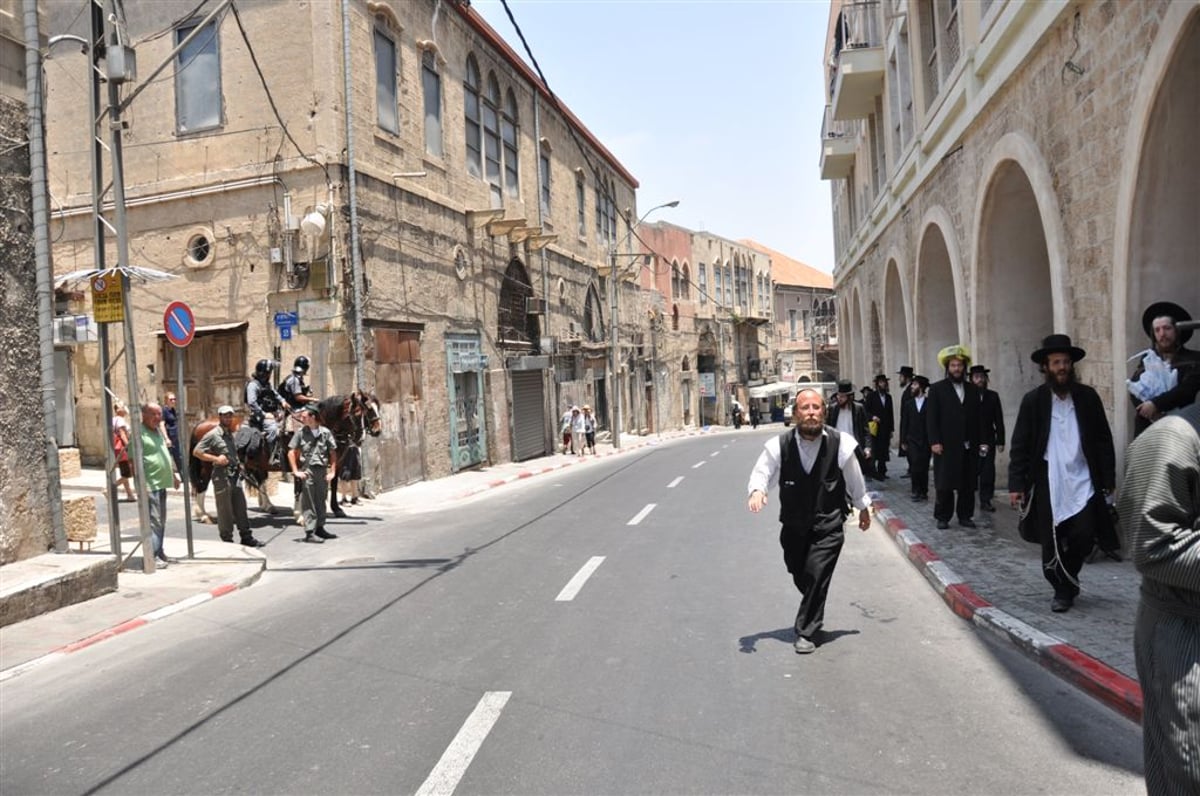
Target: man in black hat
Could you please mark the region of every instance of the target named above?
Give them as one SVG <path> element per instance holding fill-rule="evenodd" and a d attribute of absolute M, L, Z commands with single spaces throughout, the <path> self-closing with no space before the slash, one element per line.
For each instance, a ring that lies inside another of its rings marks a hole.
<path fill-rule="evenodd" d="M 899 437 L 900 454 L 907 457 L 911 482 L 911 499 L 916 502 L 925 502 L 928 498 L 929 466 L 931 457 L 926 424 L 926 393 L 929 387 L 928 377 L 915 375 L 906 393 L 909 397 L 907 401 L 902 401 Z"/>
<path fill-rule="evenodd" d="M 1152 352 L 1177 372 L 1177 384 L 1174 388 L 1143 399 L 1135 396 L 1131 385 L 1131 400 L 1135 409 L 1135 436 L 1145 430 L 1151 423 L 1167 412 L 1193 403 L 1200 389 L 1200 353 L 1185 347 L 1193 332 L 1192 328 L 1180 329 L 1178 324 L 1192 319 L 1185 309 L 1173 302 L 1162 301 L 1150 305 L 1143 313 L 1142 327 L 1152 342 Z M 1147 360 L 1151 358 L 1148 353 L 1141 360 L 1129 382 L 1136 383 L 1140 381 L 1146 369 Z"/>
<path fill-rule="evenodd" d="M 837 384 L 834 404 L 828 408 L 827 419 L 828 424 L 853 437 L 858 444 L 855 452 L 862 472 L 865 478 L 870 479 L 872 470 L 869 464 L 870 452 L 866 416 L 863 408 L 854 401 L 854 390 L 850 380 L 839 380 Z"/>
<path fill-rule="evenodd" d="M 870 454 L 872 474 L 877 480 L 886 480 L 887 476 L 886 470 L 890 455 L 890 444 L 895 426 L 895 418 L 894 405 L 888 390 L 888 377 L 884 374 L 878 374 L 875 378 L 875 388 L 864 400 L 864 412 L 868 419 L 868 427 L 871 431 L 870 436 Z"/>
<path fill-rule="evenodd" d="M 980 508 L 987 512 L 995 512 L 993 501 L 995 489 L 995 463 L 997 451 L 1002 451 L 1005 444 L 1005 429 L 1002 406 L 998 393 L 988 388 L 988 374 L 990 370 L 981 365 L 975 364 L 970 367 L 969 374 L 980 395 L 980 408 L 979 412 L 980 426 L 979 468 L 978 479 Z"/>
<path fill-rule="evenodd" d="M 899 416 L 903 419 L 903 409 L 907 402 L 912 400 L 913 395 L 911 385 L 914 379 L 914 371 L 911 366 L 905 365 L 900 367 L 897 373 L 899 380 L 900 391 L 899 393 L 900 411 Z M 910 471 L 906 470 L 900 477 L 906 479 L 910 477 Z M 903 435 L 901 432 L 899 441 L 899 445 L 903 447 Z M 906 455 L 901 448 L 899 454 L 902 458 Z"/>
<path fill-rule="evenodd" d="M 1104 407 L 1095 389 L 1077 382 L 1073 365 L 1085 356 L 1084 350 L 1073 345 L 1067 334 L 1051 334 L 1030 358 L 1040 365 L 1046 382 L 1023 396 L 1011 442 L 1008 485 L 1012 507 L 1030 511 L 1021 536 L 1042 546 L 1043 573 L 1054 589 L 1051 611 L 1068 611 L 1080 590 L 1079 572 L 1099 537 L 1114 536 L 1107 502 L 1115 487 L 1115 449 Z"/>

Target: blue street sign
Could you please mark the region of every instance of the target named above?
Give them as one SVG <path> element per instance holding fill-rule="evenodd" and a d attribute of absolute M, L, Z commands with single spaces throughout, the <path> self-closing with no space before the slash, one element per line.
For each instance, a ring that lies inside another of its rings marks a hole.
<path fill-rule="evenodd" d="M 292 327 L 298 325 L 298 312 L 276 312 L 274 316 L 274 325 L 281 328 Z"/>
<path fill-rule="evenodd" d="M 292 337 L 292 332 L 293 326 L 287 325 L 278 326 L 281 340 L 290 340 Z"/>

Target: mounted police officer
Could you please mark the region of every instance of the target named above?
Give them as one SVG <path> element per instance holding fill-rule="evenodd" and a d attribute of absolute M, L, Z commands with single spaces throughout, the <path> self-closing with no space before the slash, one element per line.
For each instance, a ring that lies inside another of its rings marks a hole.
<path fill-rule="evenodd" d="M 276 456 L 276 446 L 279 433 L 279 423 L 283 412 L 292 412 L 292 407 L 271 385 L 271 373 L 279 364 L 269 359 L 261 359 L 256 364 L 253 376 L 246 385 L 245 398 L 249 409 L 251 425 L 262 430 L 266 435 L 272 458 Z"/>
<path fill-rule="evenodd" d="M 279 386 L 279 392 L 283 399 L 295 409 L 299 409 L 311 404 L 314 408 L 319 399 L 314 395 L 311 386 L 306 383 L 306 378 L 311 365 L 310 360 L 307 356 L 301 355 L 294 360 L 292 372 Z"/>

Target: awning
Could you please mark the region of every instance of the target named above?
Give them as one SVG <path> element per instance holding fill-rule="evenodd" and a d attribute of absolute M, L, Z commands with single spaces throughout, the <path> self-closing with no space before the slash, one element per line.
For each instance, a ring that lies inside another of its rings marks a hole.
<path fill-rule="evenodd" d="M 749 388 L 749 397 L 755 399 L 767 398 L 772 396 L 793 393 L 799 390 L 801 386 L 794 383 L 784 382 L 774 382 Z"/>

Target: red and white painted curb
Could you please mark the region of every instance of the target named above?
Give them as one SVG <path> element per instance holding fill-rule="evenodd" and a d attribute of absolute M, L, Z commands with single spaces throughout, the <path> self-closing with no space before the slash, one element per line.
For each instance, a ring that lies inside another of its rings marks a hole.
<path fill-rule="evenodd" d="M 63 646 L 46 654 L 0 672 L 1 683 L 49 662 L 144 626 L 251 585 L 261 573 L 260 569 L 256 574 L 237 583 L 224 584 L 204 592 L 121 623 L 116 626 Z"/>
<path fill-rule="evenodd" d="M 954 613 L 1015 646 L 1026 654 L 1129 719 L 1141 724 L 1143 709 L 1142 691 L 1138 682 L 1052 635 L 1048 634 L 997 608 L 979 595 L 930 548 L 878 497 L 873 497 L 873 505 L 878 519 L 908 559 L 924 576 L 941 596 Z"/>

